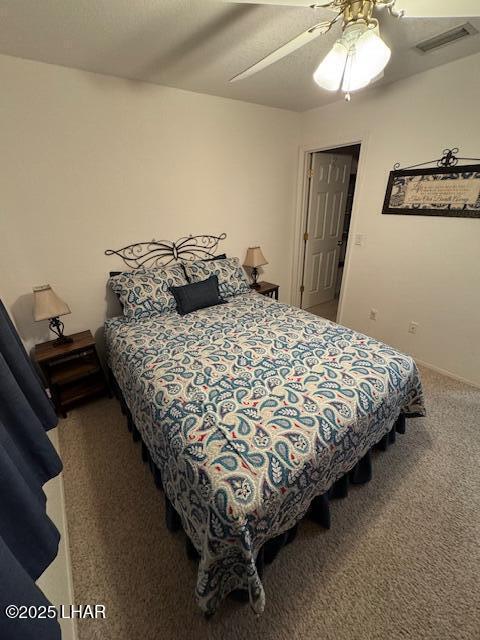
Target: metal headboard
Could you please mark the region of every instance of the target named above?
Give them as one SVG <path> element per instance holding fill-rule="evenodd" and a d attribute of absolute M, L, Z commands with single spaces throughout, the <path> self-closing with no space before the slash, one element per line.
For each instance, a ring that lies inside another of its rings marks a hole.
<path fill-rule="evenodd" d="M 120 257 L 128 267 L 135 269 L 145 267 L 157 267 L 166 266 L 179 260 L 195 260 L 213 258 L 219 242 L 226 238 L 226 232 L 219 236 L 209 235 L 202 235 L 183 237 L 175 242 L 167 241 L 152 241 L 132 244 L 116 250 L 109 249 L 104 252 L 106 256 L 116 255 Z"/>

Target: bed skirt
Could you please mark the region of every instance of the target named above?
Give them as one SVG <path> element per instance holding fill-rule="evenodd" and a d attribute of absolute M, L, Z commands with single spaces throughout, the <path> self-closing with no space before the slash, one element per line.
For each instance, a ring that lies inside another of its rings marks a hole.
<path fill-rule="evenodd" d="M 405 434 L 406 426 L 406 414 L 400 414 L 392 429 L 346 474 L 337 480 L 327 492 L 313 499 L 306 516 L 328 530 L 331 526 L 330 505 L 330 500 L 344 498 L 348 496 L 349 485 L 360 485 L 369 482 L 372 477 L 372 449 L 386 451 L 388 447 L 396 441 L 396 434 Z M 135 426 L 133 418 L 113 373 L 109 370 L 109 377 L 111 385 L 120 404 L 122 412 L 127 417 L 127 426 L 134 442 L 139 442 L 141 447 L 141 457 L 144 463 L 149 465 L 155 484 L 159 490 L 163 489 L 161 473 L 153 461 L 139 431 Z M 256 562 L 259 577 L 262 577 L 264 566 L 272 562 L 284 546 L 290 543 L 296 538 L 298 523 L 293 527 L 280 535 L 267 541 L 263 546 L 258 554 Z M 180 517 L 165 494 L 165 513 L 166 525 L 169 531 L 174 532 L 182 529 Z M 186 551 L 188 556 L 193 559 L 198 560 L 200 556 L 189 539 L 186 535 Z M 249 601 L 248 592 L 236 590 L 231 595 L 236 599 L 243 601 Z M 417 417 L 413 415 L 407 417 Z"/>

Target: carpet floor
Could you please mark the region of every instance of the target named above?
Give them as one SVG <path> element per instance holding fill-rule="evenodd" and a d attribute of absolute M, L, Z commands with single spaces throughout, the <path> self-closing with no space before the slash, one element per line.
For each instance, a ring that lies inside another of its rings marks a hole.
<path fill-rule="evenodd" d="M 328 532 L 308 520 L 301 522 L 298 537 L 265 569 L 264 582 L 267 602 L 264 614 L 257 618 L 247 605 L 228 600 L 210 621 L 206 621 L 193 600 L 197 565 L 186 557 L 183 533 L 170 534 L 165 528 L 163 494 L 156 489 L 148 467 L 141 462 L 139 445 L 133 443 L 116 400 L 103 399 L 73 411 L 59 425 L 75 598 L 75 603 L 105 603 L 107 620 L 84 620 L 79 623 L 79 640 L 142 640 L 188 638 L 243 640 L 259 637 L 265 640 L 319 639 L 328 640 L 478 640 L 480 631 L 480 391 L 422 368 L 429 417 L 407 421 L 407 433 L 385 452 L 374 453 L 373 479 L 369 484 L 351 488 L 347 499 L 332 502 L 332 528 Z"/>
<path fill-rule="evenodd" d="M 318 316 L 325 318 L 334 322 L 336 322 L 339 302 L 339 298 L 335 298 L 327 302 L 316 305 L 307 309 L 311 313 Z"/>

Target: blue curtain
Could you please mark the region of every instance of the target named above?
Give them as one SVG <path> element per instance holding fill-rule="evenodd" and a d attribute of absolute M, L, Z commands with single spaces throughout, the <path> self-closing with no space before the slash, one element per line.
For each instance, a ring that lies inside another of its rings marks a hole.
<path fill-rule="evenodd" d="M 44 483 L 62 471 L 62 464 L 45 431 L 56 426 L 57 417 L 6 310 L 0 300 L 0 639 L 5 640 L 61 640 L 60 628 L 56 619 L 10 619 L 6 613 L 7 605 L 44 607 L 50 604 L 35 582 L 57 555 L 60 534 L 46 514 L 46 498 L 42 488 Z"/>

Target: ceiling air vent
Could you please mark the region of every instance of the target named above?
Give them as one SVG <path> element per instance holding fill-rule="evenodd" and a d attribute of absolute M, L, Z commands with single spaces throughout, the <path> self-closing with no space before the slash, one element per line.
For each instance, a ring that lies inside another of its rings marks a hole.
<path fill-rule="evenodd" d="M 464 38 L 478 33 L 478 31 L 471 23 L 465 23 L 465 24 L 458 26 L 419 43 L 414 47 L 422 53 L 428 53 L 439 48 L 457 41 Z"/>

